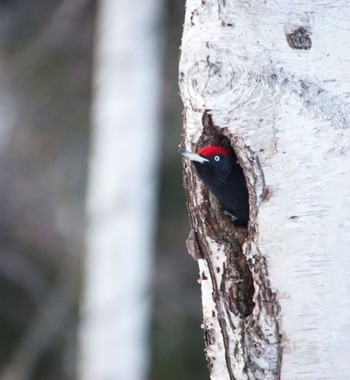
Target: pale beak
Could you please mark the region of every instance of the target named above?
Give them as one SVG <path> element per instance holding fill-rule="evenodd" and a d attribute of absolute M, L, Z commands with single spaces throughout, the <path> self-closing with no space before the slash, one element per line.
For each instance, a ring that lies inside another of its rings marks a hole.
<path fill-rule="evenodd" d="M 179 150 L 179 153 L 184 157 L 192 161 L 198 162 L 204 164 L 202 163 L 209 162 L 209 160 L 198 154 L 190 152 L 183 150 Z"/>

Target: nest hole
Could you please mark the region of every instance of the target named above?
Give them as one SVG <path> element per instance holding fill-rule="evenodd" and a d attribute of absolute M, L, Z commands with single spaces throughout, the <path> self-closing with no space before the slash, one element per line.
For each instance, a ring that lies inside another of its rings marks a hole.
<path fill-rule="evenodd" d="M 237 312 L 243 317 L 248 317 L 252 313 L 255 306 L 253 299 L 255 290 L 253 278 L 248 260 L 243 252 L 242 246 L 248 237 L 247 223 L 242 224 L 231 220 L 227 217 L 223 218 L 222 214 L 218 216 L 215 215 L 210 218 L 210 223 L 218 238 L 229 244 L 232 247 L 225 253 L 228 257 L 228 262 L 233 270 L 227 270 L 223 275 L 224 277 L 228 276 L 227 280 L 233 280 L 226 283 L 236 283 L 231 289 L 226 289 L 229 295 L 230 303 L 230 310 Z M 245 190 L 247 194 L 248 222 L 249 220 L 249 193 L 247 185 L 246 177 L 243 169 L 239 162 L 239 158 L 235 151 L 232 143 L 228 137 L 224 135 L 225 131 L 214 125 L 211 115 L 207 110 L 203 115 L 202 120 L 204 132 L 201 138 L 198 142 L 198 149 L 208 145 L 216 145 L 224 147 L 229 151 L 241 170 L 245 180 Z"/>
<path fill-rule="evenodd" d="M 243 190 L 246 195 L 243 207 L 247 209 L 246 210 L 248 214 L 247 222 L 234 221 L 232 218 L 233 224 L 237 227 L 242 227 L 247 229 L 250 218 L 249 198 L 250 198 L 249 192 L 247 184 L 246 178 L 243 167 L 241 166 L 239 158 L 235 150 L 232 142 L 228 137 L 224 135 L 225 131 L 218 127 L 214 125 L 212 118 L 208 110 L 204 112 L 202 117 L 203 131 L 204 132 L 202 136 L 198 141 L 197 148 L 201 148 L 208 145 L 214 145 L 221 146 L 228 150 L 232 156 L 235 163 L 238 167 L 238 170 L 240 170 L 244 178 L 244 184 L 245 186 Z M 232 194 L 233 198 L 236 195 Z"/>

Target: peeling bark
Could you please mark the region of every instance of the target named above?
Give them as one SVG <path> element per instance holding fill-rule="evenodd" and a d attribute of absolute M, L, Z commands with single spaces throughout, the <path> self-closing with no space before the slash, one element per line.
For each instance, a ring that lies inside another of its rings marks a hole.
<path fill-rule="evenodd" d="M 347 251 L 350 241 L 350 200 L 345 189 L 350 187 L 350 158 L 348 58 L 350 54 L 349 32 L 350 6 L 346 1 L 339 0 L 329 4 L 311 1 L 287 3 L 258 1 L 218 0 L 187 0 L 179 78 L 181 93 L 184 104 L 184 122 L 183 145 L 186 150 L 195 151 L 207 145 L 217 144 L 233 148 L 244 171 L 250 198 L 250 219 L 248 229 L 233 226 L 215 199 L 203 186 L 190 163 L 184 161 L 184 183 L 188 198 L 188 210 L 192 228 L 187 246 L 191 256 L 198 260 L 202 293 L 204 332 L 207 358 L 212 379 L 342 379 L 349 375 L 350 336 L 349 329 L 350 301 L 346 295 L 350 285 L 350 260 Z M 337 315 L 338 322 L 332 322 L 332 316 Z M 334 184 L 339 182 L 341 186 L 334 190 Z M 335 273 L 343 280 L 334 278 Z"/>

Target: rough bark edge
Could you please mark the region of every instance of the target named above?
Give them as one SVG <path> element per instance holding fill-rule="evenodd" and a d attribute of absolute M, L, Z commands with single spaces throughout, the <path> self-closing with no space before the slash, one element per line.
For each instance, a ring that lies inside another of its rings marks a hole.
<path fill-rule="evenodd" d="M 215 198 L 211 196 L 199 181 L 191 165 L 184 163 L 184 183 L 188 200 L 187 204 L 192 228 L 187 244 L 190 254 L 199 261 L 203 306 L 203 325 L 206 349 L 206 355 L 212 379 L 280 379 L 282 354 L 280 328 L 278 324 L 279 308 L 276 295 L 272 290 L 269 282 L 266 261 L 256 245 L 258 230 L 256 219 L 259 204 L 268 198 L 268 192 L 258 158 L 238 137 L 230 135 L 228 131 L 214 125 L 209 110 L 204 110 L 202 117 L 203 131 L 196 144 L 186 144 L 186 134 L 183 138 L 186 148 L 195 151 L 207 144 L 232 145 L 245 172 L 250 198 L 250 218 L 249 229 L 235 227 L 223 213 Z M 186 116 L 183 124 L 186 132 Z M 212 295 L 211 300 L 207 299 L 208 294 Z"/>

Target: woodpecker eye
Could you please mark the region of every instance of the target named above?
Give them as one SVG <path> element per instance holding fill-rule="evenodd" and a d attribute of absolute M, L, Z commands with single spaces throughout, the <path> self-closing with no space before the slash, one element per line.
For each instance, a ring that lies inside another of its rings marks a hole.
<path fill-rule="evenodd" d="M 216 155 L 215 157 L 214 155 L 214 160 L 218 162 L 219 160 L 220 162 L 220 156 Z"/>

